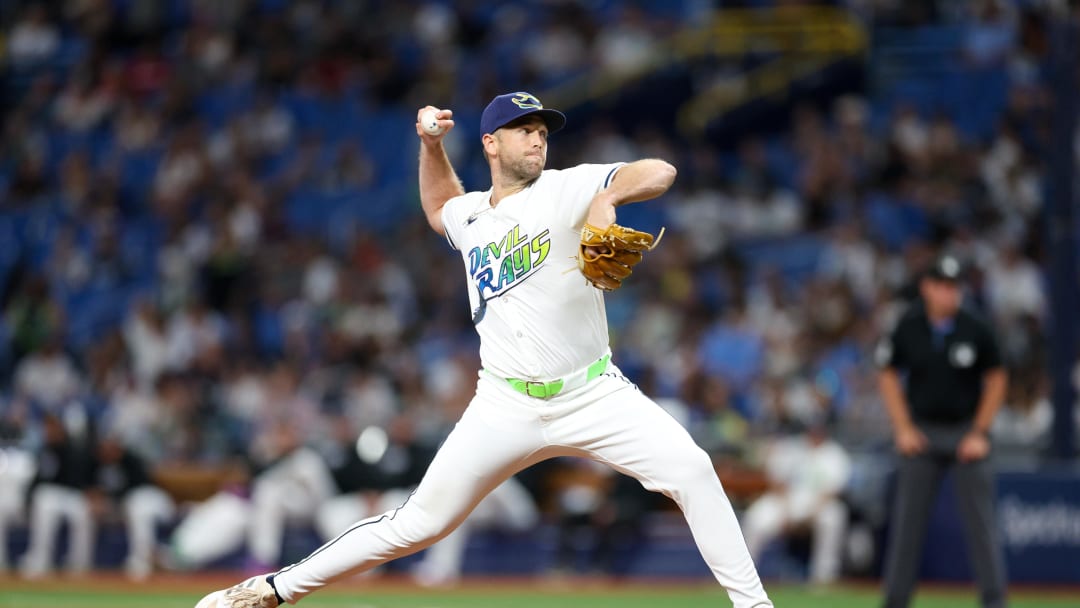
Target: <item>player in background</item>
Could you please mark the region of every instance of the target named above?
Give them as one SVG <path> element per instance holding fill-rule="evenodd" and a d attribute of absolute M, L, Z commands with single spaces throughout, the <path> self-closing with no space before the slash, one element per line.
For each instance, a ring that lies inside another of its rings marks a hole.
<path fill-rule="evenodd" d="M 619 205 L 656 198 L 666 192 L 676 177 L 675 167 L 657 158 L 605 165 L 585 164 L 563 170 L 545 170 L 548 136 L 564 126 L 565 115 L 545 107 L 531 94 L 520 92 L 496 96 L 481 116 L 481 142 L 491 171 L 492 189 L 466 194 L 443 147 L 443 139 L 454 125 L 450 110 L 437 111 L 438 128 L 433 134 L 422 127 L 420 118 L 431 106 L 418 110 L 416 130 L 421 140 L 419 166 L 421 204 L 431 227 L 461 253 L 474 322 L 481 339 L 481 365 L 475 397 L 433 460 L 418 488 L 403 505 L 378 516 L 360 521 L 298 563 L 204 597 L 195 608 L 265 608 L 298 601 L 325 586 L 426 547 L 452 532 L 489 491 L 523 468 L 560 455 L 594 459 L 638 479 L 646 488 L 669 495 L 683 511 L 703 558 L 736 608 L 772 607 L 740 532 L 739 524 L 709 458 L 680 424 L 630 382 L 611 360 L 603 291 L 589 284 L 576 269 L 585 223 L 601 231 L 614 223 Z"/>
<path fill-rule="evenodd" d="M 20 562 L 20 574 L 27 578 L 39 578 L 52 574 L 53 558 L 62 524 L 66 524 L 68 538 L 66 569 L 70 574 L 84 574 L 92 567 L 93 544 L 96 528 L 91 502 L 88 496 L 94 484 L 94 449 L 92 435 L 84 413 L 76 403 L 65 411 L 65 417 L 48 412 L 43 419 L 44 443 L 37 456 L 37 473 L 32 486 L 28 507 L 29 533 L 28 547 Z"/>
<path fill-rule="evenodd" d="M 839 443 L 830 438 L 824 414 L 813 416 L 802 433 L 773 441 L 765 456 L 765 469 L 770 482 L 770 490 L 755 500 L 746 511 L 743 522 L 747 543 L 755 559 L 777 538 L 809 531 L 813 540 L 808 573 L 813 584 L 830 584 L 837 580 L 841 571 L 843 544 L 848 518 L 848 509 L 841 496 L 851 478 L 852 468 L 850 456 Z"/>

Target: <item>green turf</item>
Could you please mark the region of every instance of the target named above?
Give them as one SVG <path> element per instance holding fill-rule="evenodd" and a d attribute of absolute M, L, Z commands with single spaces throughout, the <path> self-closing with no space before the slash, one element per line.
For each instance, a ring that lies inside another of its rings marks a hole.
<path fill-rule="evenodd" d="M 347 591 L 329 590 L 304 600 L 302 608 L 548 608 L 566 606 L 593 608 L 697 608 L 703 606 L 729 606 L 725 595 L 719 590 L 708 588 L 656 588 L 633 587 L 629 589 L 604 589 L 592 591 L 556 591 L 531 589 L 518 592 L 502 589 L 472 589 L 453 591 L 387 591 L 356 589 Z M 188 593 L 142 589 L 129 592 L 44 588 L 0 590 L 0 608 L 191 608 L 200 596 L 199 591 Z M 874 589 L 850 588 L 825 592 L 792 587 L 776 587 L 770 593 L 779 608 L 876 608 L 878 601 Z M 971 593 L 938 591 L 921 593 L 913 608 L 977 608 Z M 1080 605 L 1080 596 L 1069 596 L 1059 593 L 1044 597 L 1034 593 L 1014 593 L 1011 608 L 1053 608 Z"/>

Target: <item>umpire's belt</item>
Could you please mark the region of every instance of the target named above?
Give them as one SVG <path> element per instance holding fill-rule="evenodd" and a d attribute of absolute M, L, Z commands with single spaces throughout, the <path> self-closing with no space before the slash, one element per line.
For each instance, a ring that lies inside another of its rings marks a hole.
<path fill-rule="evenodd" d="M 565 390 L 570 390 L 583 386 L 605 372 L 610 361 L 611 355 L 606 354 L 586 368 L 577 371 L 563 378 L 547 381 L 532 381 L 515 378 L 505 378 L 506 382 L 516 391 L 535 398 L 546 399 L 554 396 Z"/>

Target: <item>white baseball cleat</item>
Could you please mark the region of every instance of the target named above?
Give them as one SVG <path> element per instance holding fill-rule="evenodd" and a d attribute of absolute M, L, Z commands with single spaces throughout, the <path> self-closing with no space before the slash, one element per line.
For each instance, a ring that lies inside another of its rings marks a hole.
<path fill-rule="evenodd" d="M 195 608 L 277 608 L 279 604 L 275 590 L 266 579 L 266 575 L 259 575 L 227 589 L 213 592 L 206 596 L 197 603 Z"/>

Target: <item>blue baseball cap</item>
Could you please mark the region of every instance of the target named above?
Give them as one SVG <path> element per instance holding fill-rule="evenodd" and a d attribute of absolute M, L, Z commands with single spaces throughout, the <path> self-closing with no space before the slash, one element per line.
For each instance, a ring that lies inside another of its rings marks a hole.
<path fill-rule="evenodd" d="M 530 93 L 524 92 L 515 92 L 497 96 L 489 103 L 482 113 L 481 122 L 481 128 L 482 134 L 488 134 L 523 116 L 536 114 L 540 116 L 547 125 L 549 134 L 556 132 L 563 128 L 566 122 L 566 116 L 557 110 L 544 108 L 539 99 Z"/>

